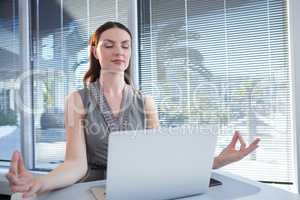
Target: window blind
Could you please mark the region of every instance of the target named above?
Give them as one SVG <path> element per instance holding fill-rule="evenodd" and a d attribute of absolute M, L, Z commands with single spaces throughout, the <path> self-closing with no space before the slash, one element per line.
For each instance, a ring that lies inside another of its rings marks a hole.
<path fill-rule="evenodd" d="M 230 142 L 234 130 L 239 130 L 248 143 L 257 137 L 261 138 L 260 147 L 243 161 L 229 165 L 223 169 L 257 180 L 280 183 L 292 184 L 295 171 L 293 165 L 293 147 L 291 123 L 291 109 L 288 46 L 287 3 L 283 0 L 215 0 L 211 1 L 183 0 L 164 1 L 158 0 L 143 0 L 140 4 L 139 22 L 140 86 L 144 92 L 154 96 L 159 112 L 161 126 L 178 126 L 188 124 L 217 124 L 219 128 L 216 155 Z"/>
<path fill-rule="evenodd" d="M 13 150 L 20 150 L 20 116 L 21 108 L 17 106 L 15 101 L 20 91 L 16 85 L 16 80 L 22 72 L 22 66 L 20 63 L 20 51 L 21 47 L 20 38 L 18 6 L 18 1 L 14 0 L 9 0 L 5 1 L 0 1 L 0 64 L 1 62 L 0 69 L 0 161 L 10 161 Z"/>
<path fill-rule="evenodd" d="M 34 139 L 34 151 L 35 159 L 34 168 L 43 169 L 50 169 L 64 160 L 65 147 L 64 110 L 64 98 L 72 91 L 82 88 L 83 84 L 83 76 L 88 67 L 88 41 L 90 36 L 99 26 L 107 21 L 119 21 L 127 26 L 128 22 L 128 1 L 124 0 L 100 0 L 102 1 L 90 0 L 83 1 L 77 0 L 42 0 L 44 1 L 32 0 L 32 26 L 33 48 L 33 97 Z"/>

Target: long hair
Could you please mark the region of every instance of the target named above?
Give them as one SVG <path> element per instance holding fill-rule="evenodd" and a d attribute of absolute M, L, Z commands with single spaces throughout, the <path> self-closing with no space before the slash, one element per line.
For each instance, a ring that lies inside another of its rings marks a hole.
<path fill-rule="evenodd" d="M 123 30 L 127 32 L 130 36 L 130 37 L 132 41 L 132 36 L 130 30 L 124 25 L 118 22 L 113 22 L 109 21 L 100 26 L 93 34 L 90 39 L 89 45 L 94 48 L 97 47 L 101 34 L 105 31 L 112 28 L 118 28 Z M 85 73 L 83 81 L 84 81 L 84 83 L 90 82 L 88 83 L 94 82 L 100 77 L 101 71 L 101 66 L 99 62 L 95 57 L 92 50 L 89 53 L 89 68 L 87 72 Z M 127 84 L 131 85 L 132 81 L 131 76 L 131 67 L 130 62 L 129 60 L 129 65 L 125 71 L 124 75 L 124 79 Z"/>

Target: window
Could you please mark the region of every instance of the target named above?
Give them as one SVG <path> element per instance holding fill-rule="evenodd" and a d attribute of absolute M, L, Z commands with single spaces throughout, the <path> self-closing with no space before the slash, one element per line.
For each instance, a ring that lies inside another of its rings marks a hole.
<path fill-rule="evenodd" d="M 11 0 L 9 1 L 1 1 L 0 4 L 0 60 L 1 64 L 0 69 L 0 161 L 9 161 L 11 157 L 12 152 L 17 149 L 20 150 L 20 108 L 16 105 L 15 100 L 20 92 L 15 86 L 15 81 L 22 72 L 22 67 L 20 64 L 20 51 L 21 47 L 20 40 L 19 27 L 18 4 L 18 0 Z"/>
<path fill-rule="evenodd" d="M 113 21 L 117 20 L 128 25 L 128 0 L 104 0 L 100 1 L 92 0 L 81 1 L 67 0 L 56 1 L 50 0 L 42 0 L 44 1 L 32 0 L 32 26 L 33 48 L 33 97 L 34 145 L 34 168 L 39 169 L 50 169 L 64 160 L 65 146 L 64 111 L 64 101 L 66 96 L 72 91 L 79 89 L 83 86 L 82 82 L 83 76 L 88 66 L 88 43 L 89 37 L 100 25 L 109 20 Z"/>
<path fill-rule="evenodd" d="M 261 143 L 258 149 L 242 161 L 225 167 L 226 170 L 257 180 L 262 181 L 288 184 L 292 184 L 294 175 L 292 131 L 291 127 L 290 86 L 288 51 L 287 9 L 287 3 L 283 0 L 216 0 L 212 1 L 182 0 L 167 1 L 153 0 L 143 0 L 140 4 L 139 22 L 140 56 L 140 86 L 143 91 L 155 97 L 162 126 L 177 126 L 187 124 L 219 124 L 217 153 L 229 143 L 233 130 L 239 130 L 248 142 L 257 137 L 261 137 Z"/>

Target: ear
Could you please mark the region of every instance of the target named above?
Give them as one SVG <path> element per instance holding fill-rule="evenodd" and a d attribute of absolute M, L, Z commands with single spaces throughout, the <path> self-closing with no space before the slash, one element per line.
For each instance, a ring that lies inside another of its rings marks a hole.
<path fill-rule="evenodd" d="M 93 56 L 97 59 L 98 59 L 96 51 L 96 47 L 95 46 L 91 46 L 91 50 L 93 54 Z"/>

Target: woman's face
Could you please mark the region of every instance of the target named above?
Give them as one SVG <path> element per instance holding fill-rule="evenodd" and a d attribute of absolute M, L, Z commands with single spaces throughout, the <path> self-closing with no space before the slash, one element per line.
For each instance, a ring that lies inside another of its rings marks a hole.
<path fill-rule="evenodd" d="M 131 55 L 131 39 L 129 34 L 125 31 L 119 28 L 112 28 L 103 32 L 100 37 L 99 40 L 98 44 L 94 52 L 94 53 L 96 57 L 99 61 L 101 66 L 101 71 L 104 72 L 124 72 L 127 68 L 128 67 Z"/>

